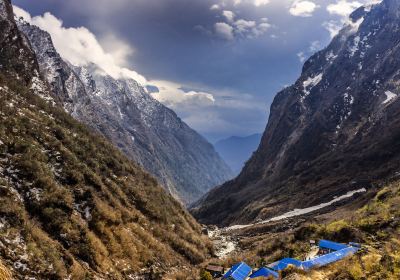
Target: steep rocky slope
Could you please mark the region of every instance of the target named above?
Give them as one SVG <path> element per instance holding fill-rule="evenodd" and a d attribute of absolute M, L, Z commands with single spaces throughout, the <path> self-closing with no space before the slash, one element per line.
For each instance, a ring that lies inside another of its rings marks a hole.
<path fill-rule="evenodd" d="M 68 112 L 77 119 L 87 124 L 107 137 L 131 159 L 137 162 L 158 178 L 161 184 L 173 195 L 185 203 L 193 202 L 211 188 L 231 178 L 231 172 L 229 168 L 214 150 L 213 146 L 177 117 L 175 113 L 151 97 L 142 86 L 132 79 L 114 79 L 103 72 L 94 64 L 83 67 L 77 67 L 70 65 L 60 57 L 53 45 L 50 35 L 46 32 L 19 19 L 18 26 L 28 38 L 37 54 L 41 72 L 46 77 L 53 91 Z"/>
<path fill-rule="evenodd" d="M 174 267 L 188 267 L 203 260 L 210 251 L 211 245 L 200 235 L 200 227 L 181 205 L 163 190 L 152 176 L 130 161 L 106 140 L 75 120 L 58 105 L 60 97 L 51 95 L 48 86 L 39 75 L 39 66 L 29 43 L 17 28 L 9 0 L 0 0 L 0 242 L 0 263 L 7 268 L 0 268 L 5 275 L 10 271 L 16 279 L 167 279 L 163 274 Z"/>
<path fill-rule="evenodd" d="M 400 0 L 385 0 L 378 5 L 360 8 L 353 13 L 348 23 L 325 49 L 312 56 L 304 65 L 301 76 L 294 85 L 286 88 L 277 94 L 271 107 L 270 118 L 259 148 L 236 179 L 216 188 L 206 195 L 193 211 L 200 220 L 207 223 L 230 224 L 268 217 L 297 208 L 302 208 L 328 201 L 334 197 L 361 186 L 366 188 L 370 184 L 398 174 L 400 167 L 400 85 Z"/>

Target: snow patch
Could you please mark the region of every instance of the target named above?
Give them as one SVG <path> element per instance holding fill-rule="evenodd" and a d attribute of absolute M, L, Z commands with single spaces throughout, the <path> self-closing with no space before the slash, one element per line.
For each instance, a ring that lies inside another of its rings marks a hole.
<path fill-rule="evenodd" d="M 90 211 L 91 210 L 90 207 L 86 206 L 84 210 L 84 215 L 86 219 L 86 220 L 90 221 L 92 217 Z"/>
<path fill-rule="evenodd" d="M 332 205 L 333 204 L 342 200 L 349 198 L 358 193 L 362 193 L 368 191 L 364 188 L 362 188 L 357 190 L 351 191 L 341 196 L 337 197 L 330 201 L 325 203 L 322 203 L 318 205 L 302 209 L 295 209 L 286 213 L 266 220 L 256 223 L 245 225 L 236 225 L 229 227 L 225 228 L 224 230 L 228 231 L 232 230 L 245 228 L 256 225 L 268 223 L 269 222 L 282 220 L 293 217 L 299 216 L 313 212 Z"/>
<path fill-rule="evenodd" d="M 333 62 L 338 56 L 337 54 L 336 56 L 332 50 L 330 52 L 326 54 L 326 61 L 330 62 L 328 63 L 333 63 Z"/>
<path fill-rule="evenodd" d="M 353 34 L 357 32 L 358 32 L 359 28 L 363 22 L 364 21 L 364 17 L 361 18 L 355 22 L 351 22 L 349 23 L 350 29 L 350 33 Z"/>
<path fill-rule="evenodd" d="M 4 217 L 0 218 L 0 230 L 3 230 L 1 229 L 6 228 L 6 221 Z"/>
<path fill-rule="evenodd" d="M 354 38 L 353 45 L 349 47 L 349 51 L 350 55 L 348 56 L 353 57 L 355 54 L 359 49 L 359 45 L 361 40 L 360 36 L 357 36 Z"/>
<path fill-rule="evenodd" d="M 354 103 L 354 97 L 351 95 L 347 93 L 345 93 L 344 96 L 344 101 L 351 105 Z"/>
<path fill-rule="evenodd" d="M 35 199 L 36 201 L 40 201 L 41 199 L 42 190 L 37 188 L 31 188 L 29 192 L 30 193 L 30 197 Z"/>
<path fill-rule="evenodd" d="M 305 97 L 309 95 L 312 89 L 322 81 L 323 75 L 322 73 L 319 74 L 313 77 L 309 77 L 308 79 L 303 82 L 303 91 L 305 94 L 304 98 Z"/>
<path fill-rule="evenodd" d="M 382 104 L 386 104 L 390 102 L 398 96 L 394 93 L 390 91 L 385 91 L 386 98 L 382 103 Z"/>

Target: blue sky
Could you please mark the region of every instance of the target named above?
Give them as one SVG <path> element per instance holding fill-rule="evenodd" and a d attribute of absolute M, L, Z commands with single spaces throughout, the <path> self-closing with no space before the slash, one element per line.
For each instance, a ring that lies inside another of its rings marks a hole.
<path fill-rule="evenodd" d="M 182 119 L 212 142 L 233 135 L 243 136 L 263 131 L 267 122 L 270 104 L 278 91 L 293 82 L 299 76 L 304 59 L 328 44 L 335 31 L 342 26 L 351 10 L 371 2 L 370 0 L 205 0 L 86 0 L 15 0 L 13 4 L 30 13 L 31 21 L 50 32 L 57 48 L 63 57 L 74 63 L 94 62 L 102 65 L 115 75 L 126 75 L 136 78 L 148 87 L 150 94 L 177 112 Z"/>

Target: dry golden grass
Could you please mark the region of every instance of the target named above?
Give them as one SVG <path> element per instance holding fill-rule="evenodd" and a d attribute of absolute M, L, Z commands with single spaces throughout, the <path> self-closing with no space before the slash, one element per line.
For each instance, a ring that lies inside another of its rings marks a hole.
<path fill-rule="evenodd" d="M 13 279 L 12 276 L 11 272 L 3 265 L 1 261 L 0 262 L 0 280 L 11 280 Z"/>
<path fill-rule="evenodd" d="M 133 274 L 142 271 L 157 275 L 161 275 L 172 267 L 192 266 L 203 262 L 212 251 L 212 246 L 209 240 L 201 234 L 201 227 L 186 210 L 160 187 L 155 179 L 129 160 L 124 155 L 105 140 L 74 120 L 59 108 L 52 106 L 33 94 L 24 93 L 24 87 L 14 91 L 6 92 L 0 89 L 0 140 L 5 144 L 0 145 L 0 157 L 7 155 L 6 159 L 1 158 L 0 167 L 4 169 L 11 167 L 17 171 L 0 182 L 4 195 L 0 195 L 0 214 L 5 220 L 7 227 L 0 229 L 0 242 L 11 231 L 19 234 L 26 244 L 26 252 L 21 251 L 21 255 L 34 256 L 26 261 L 28 269 L 14 272 L 17 276 L 26 277 L 33 276 L 35 272 L 39 278 L 47 279 L 51 278 L 60 279 L 72 274 L 76 279 L 110 274 L 114 279 L 122 279 L 128 274 Z M 0 257 L 13 262 L 12 248 L 0 252 Z M 40 198 L 32 197 L 31 191 L 34 187 Z M 7 106 L 12 101 L 14 106 Z"/>

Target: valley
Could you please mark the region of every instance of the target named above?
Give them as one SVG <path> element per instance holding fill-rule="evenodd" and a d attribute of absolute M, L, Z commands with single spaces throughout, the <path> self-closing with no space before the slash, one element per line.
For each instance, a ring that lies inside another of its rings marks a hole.
<path fill-rule="evenodd" d="M 313 54 L 307 59 L 298 54 L 303 66 L 300 76 L 292 85 L 286 86 L 274 96 L 264 134 L 251 134 L 246 130 L 255 130 L 251 118 L 255 116 L 260 100 L 244 92 L 240 99 L 235 91 L 220 86 L 220 95 L 194 82 L 193 87 L 171 81 L 147 80 L 121 61 L 135 53 L 132 49 L 109 34 L 97 37 L 86 27 L 67 26 L 48 11 L 42 16 L 31 15 L 7 0 L 0 0 L 0 280 L 79 280 L 84 279 L 109 280 L 211 280 L 207 267 L 226 272 L 237 263 L 249 273 L 263 267 L 274 269 L 275 280 L 329 280 L 400 279 L 400 98 L 400 0 L 387 0 L 351 6 L 352 13 L 339 21 L 341 28 L 325 48 L 308 47 Z M 221 13 L 206 18 L 218 19 L 211 32 L 208 25 L 197 25 L 190 29 L 208 38 L 216 49 L 223 39 L 225 48 L 231 47 L 238 56 L 244 40 L 257 40 L 268 30 L 277 28 L 266 18 L 251 22 L 239 18 L 242 14 L 224 9 L 238 9 L 250 3 L 224 1 L 206 8 L 207 13 Z M 351 252 L 323 265 L 303 266 L 305 262 L 340 251 L 317 245 L 320 240 L 329 240 Z M 121 2 L 106 10 L 101 2 L 92 12 L 99 16 L 132 7 L 140 9 L 148 4 Z M 313 19 L 311 11 L 302 14 L 294 9 L 301 3 L 295 0 L 287 14 L 307 20 Z M 222 140 L 212 146 L 191 124 Z M 156 13 L 169 10 L 156 1 L 152 7 Z M 178 75 L 178 55 L 174 54 L 176 62 L 168 72 Z M 282 259 L 290 259 L 293 263 L 282 268 L 277 267 Z M 342 5 L 340 1 L 326 7 L 328 14 L 338 13 L 331 5 Z M 250 4 L 258 9 L 271 4 L 267 1 Z M 60 31 L 71 44 L 59 45 Z M 99 57 L 87 62 L 88 49 Z M 244 280 L 247 276 L 231 276 L 230 280 Z M 251 135 L 247 137 L 219 137 L 225 135 Z M 225 58 L 218 61 L 228 70 L 235 71 L 223 63 Z M 207 75 L 192 75 L 204 77 L 216 70 L 207 68 Z M 157 18 L 147 15 L 161 28 Z M 323 8 L 315 4 L 312 12 Z M 271 67 L 259 59 L 262 67 Z M 210 65 L 215 61 L 200 61 Z M 72 63 L 68 58 L 79 57 Z M 219 39 L 212 38 L 219 31 Z"/>

